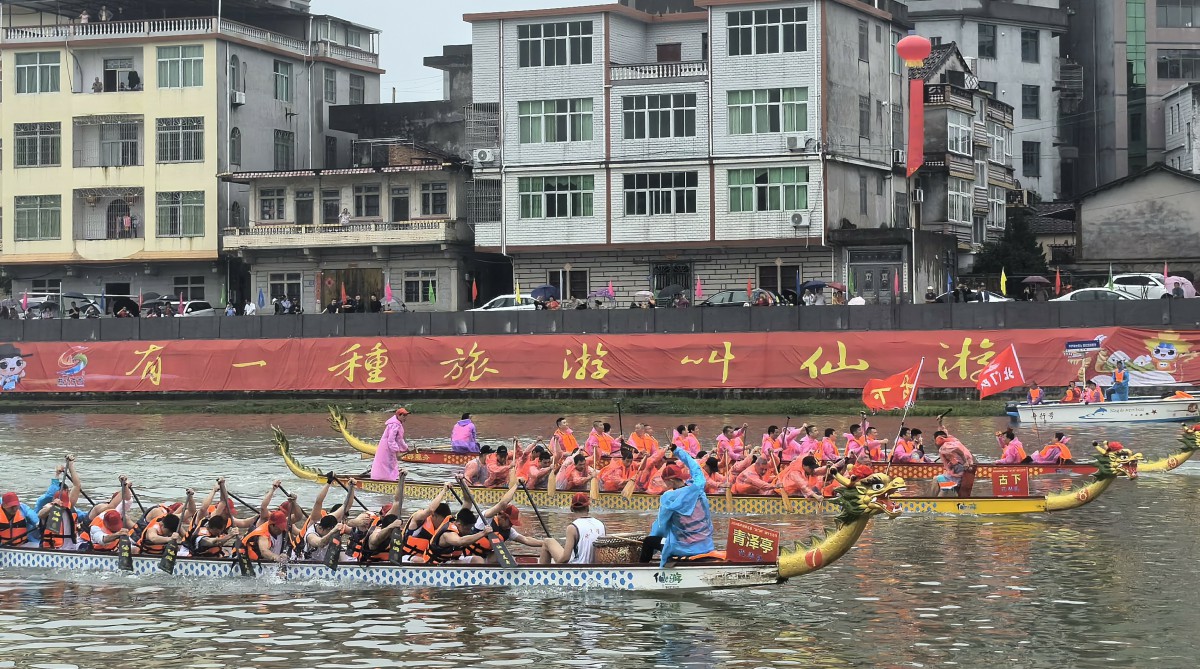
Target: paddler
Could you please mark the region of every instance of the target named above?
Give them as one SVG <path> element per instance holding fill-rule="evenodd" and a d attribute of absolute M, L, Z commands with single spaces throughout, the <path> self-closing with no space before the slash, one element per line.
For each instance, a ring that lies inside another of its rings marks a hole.
<path fill-rule="evenodd" d="M 468 412 L 462 414 L 461 419 L 452 427 L 451 438 L 452 452 L 457 453 L 477 453 L 479 449 L 476 426 L 471 419 L 471 414 Z"/>
<path fill-rule="evenodd" d="M 559 417 L 556 421 L 556 428 L 550 442 L 552 455 L 555 462 L 561 461 L 562 458 L 571 454 L 578 448 L 578 444 L 569 425 L 567 417 Z"/>
<path fill-rule="evenodd" d="M 757 457 L 751 465 L 737 474 L 733 484 L 732 491 L 734 495 L 768 495 L 775 494 L 779 488 L 770 472 L 772 467 L 768 458 Z M 665 474 L 663 480 L 667 480 Z"/>
<path fill-rule="evenodd" d="M 1039 405 L 1044 403 L 1044 394 L 1036 382 L 1031 381 L 1028 386 L 1027 399 L 1027 403 L 1030 405 Z"/>
<path fill-rule="evenodd" d="M 111 553 L 116 551 L 121 536 L 129 536 L 133 526 L 132 522 L 122 516 L 120 512 L 114 509 L 109 509 L 93 520 L 89 529 L 89 534 L 92 552 Z"/>
<path fill-rule="evenodd" d="M 877 428 L 873 426 L 869 426 L 865 428 L 864 437 L 866 441 L 864 451 L 871 461 L 878 462 L 884 460 L 884 451 L 889 439 L 880 439 Z"/>
<path fill-rule="evenodd" d="M 297 534 L 302 542 L 300 553 L 306 559 L 323 562 L 333 541 L 350 531 L 350 527 L 344 523 L 346 514 L 353 503 L 356 493 L 357 480 L 352 478 L 347 483 L 347 496 L 344 503 L 336 506 L 328 512 L 324 511 L 323 505 L 327 495 L 331 488 L 331 483 L 326 483 L 318 493 L 309 516 Z M 396 515 L 400 515 L 399 509 Z"/>
<path fill-rule="evenodd" d="M 656 550 L 661 550 L 660 567 L 664 567 L 672 559 L 701 556 L 714 551 L 712 522 L 709 503 L 705 490 L 706 481 L 703 471 L 689 453 L 673 448 L 673 454 L 676 460 L 665 466 L 662 477 L 671 489 L 661 494 L 659 511 L 649 536 L 643 541 L 640 558 L 641 563 L 650 563 Z"/>
<path fill-rule="evenodd" d="M 0 504 L 0 547 L 12 547 L 35 546 L 40 542 L 40 532 L 37 513 L 27 505 L 21 502 L 17 493 L 9 491 L 3 494 Z"/>
<path fill-rule="evenodd" d="M 804 423 L 798 429 L 790 430 L 784 438 L 785 442 L 783 456 L 784 460 L 790 462 L 803 459 L 807 455 L 818 453 L 820 449 L 820 443 L 814 436 L 816 430 L 815 426 Z"/>
<path fill-rule="evenodd" d="M 638 451 L 647 457 L 656 453 L 659 449 L 659 442 L 653 435 L 652 425 L 644 423 L 638 423 L 635 427 L 634 431 L 630 436 L 630 444 Z"/>
<path fill-rule="evenodd" d="M 923 461 L 923 457 L 917 453 L 917 449 L 912 439 L 912 433 L 909 427 L 901 427 L 896 443 L 890 455 L 890 462 L 919 462 Z"/>
<path fill-rule="evenodd" d="M 588 464 L 588 457 L 583 454 L 577 452 L 570 461 L 564 462 L 556 477 L 556 489 L 562 491 L 575 491 L 586 490 L 591 480 L 595 476 L 595 472 Z"/>
<path fill-rule="evenodd" d="M 605 432 L 605 423 L 599 419 L 592 422 L 592 429 L 588 436 L 583 447 L 584 453 L 590 457 L 594 457 L 598 450 L 601 456 L 607 455 L 607 442 Z"/>
<path fill-rule="evenodd" d="M 599 471 L 599 483 L 601 491 L 608 492 L 620 492 L 628 481 L 632 481 L 637 472 L 634 462 L 634 458 L 632 450 L 628 448 L 621 448 L 619 460 L 615 458 Z"/>
<path fill-rule="evenodd" d="M 731 460 L 740 460 L 744 455 L 744 448 L 740 437 L 745 434 L 748 424 L 744 424 L 741 428 L 735 430 L 732 426 L 728 425 L 723 426 L 721 433 L 716 437 L 716 445 L 715 454 L 719 459 L 723 453 L 728 454 Z"/>
<path fill-rule="evenodd" d="M 535 449 L 534 457 L 531 457 L 518 473 L 519 478 L 525 480 L 528 488 L 539 488 L 545 486 L 547 476 L 553 472 L 552 457 L 549 451 Z"/>
<path fill-rule="evenodd" d="M 796 495 L 815 499 L 821 497 L 820 484 L 826 469 L 819 466 L 815 458 L 811 455 L 806 455 L 801 459 L 790 462 L 777 479 L 777 483 L 789 496 Z"/>
<path fill-rule="evenodd" d="M 487 477 L 483 487 L 501 487 L 506 486 L 509 482 L 511 470 L 513 470 L 514 464 L 510 458 L 507 447 L 501 444 L 496 450 L 495 456 L 486 462 Z"/>
<path fill-rule="evenodd" d="M 1002 448 L 1002 456 L 998 462 L 1000 464 L 1023 464 L 1031 461 L 1027 455 L 1022 443 L 1017 437 L 1014 430 L 1012 428 L 1002 432 L 996 432 L 996 436 Z"/>
<path fill-rule="evenodd" d="M 727 486 L 728 481 L 728 477 L 720 473 L 720 461 L 715 457 L 707 457 L 704 461 L 704 473 L 706 481 L 705 488 L 706 494 L 717 494 Z"/>
<path fill-rule="evenodd" d="M 444 499 L 453 485 L 447 482 L 426 507 L 413 514 L 404 526 L 403 555 L 402 561 L 408 563 L 423 563 L 428 561 L 431 553 L 431 543 L 436 533 L 450 521 L 451 509 Z"/>
<path fill-rule="evenodd" d="M 1054 436 L 1054 442 L 1045 446 L 1031 456 L 1033 462 L 1039 464 L 1073 464 L 1072 455 L 1067 445 L 1069 438 L 1062 432 L 1056 432 Z"/>
<path fill-rule="evenodd" d="M 687 433 L 684 439 L 688 453 L 694 457 L 699 453 L 701 449 L 700 438 L 697 424 L 687 424 Z"/>
<path fill-rule="evenodd" d="M 1080 402 L 1082 399 L 1082 393 L 1080 390 L 1076 381 L 1071 381 L 1067 387 L 1064 396 L 1059 402 L 1063 404 L 1071 404 Z"/>
<path fill-rule="evenodd" d="M 283 511 L 275 510 L 270 513 L 266 521 L 259 525 L 256 529 L 246 536 L 242 542 L 251 561 L 281 561 L 286 540 L 285 534 L 288 529 L 288 521 L 287 516 Z"/>
<path fill-rule="evenodd" d="M 40 544 L 42 548 L 69 550 L 75 550 L 79 543 L 80 516 L 86 519 L 86 515 L 76 509 L 81 489 L 81 484 L 74 470 L 74 455 L 66 458 L 66 484 L 57 491 L 52 500 L 38 511 L 40 526 Z M 56 507 L 62 509 L 61 522 L 57 529 L 49 527 L 49 516 Z"/>
<path fill-rule="evenodd" d="M 404 438 L 404 423 L 410 413 L 406 408 L 400 407 L 395 410 L 394 415 L 386 421 L 385 428 L 376 452 L 371 471 L 372 480 L 389 481 L 396 481 L 398 477 L 399 461 L 399 454 L 406 452 L 409 448 Z"/>
<path fill-rule="evenodd" d="M 1124 360 L 1118 360 L 1116 363 L 1116 368 L 1113 373 L 1113 383 L 1109 389 L 1108 396 L 1108 401 L 1125 401 L 1129 399 L 1129 389 L 1130 377 L 1129 373 L 1126 369 Z"/>
<path fill-rule="evenodd" d="M 773 457 L 784 458 L 784 451 L 783 436 L 778 426 L 770 425 L 762 436 L 761 444 L 758 452 Z"/>
<path fill-rule="evenodd" d="M 473 487 L 482 487 L 486 485 L 490 474 L 488 467 L 488 458 L 494 452 L 490 444 L 484 444 L 477 453 L 477 457 L 473 459 L 465 465 L 463 470 L 462 475 L 467 484 Z"/>
<path fill-rule="evenodd" d="M 819 449 L 820 460 L 824 463 L 828 463 L 836 461 L 840 459 L 839 452 L 834 438 L 835 430 L 831 428 L 824 429 L 824 435 L 820 443 L 820 451 Z"/>
<path fill-rule="evenodd" d="M 538 562 L 542 565 L 549 564 L 591 564 L 595 562 L 594 547 L 596 540 L 605 536 L 606 529 L 603 523 L 598 519 L 590 516 L 590 498 L 587 493 L 579 492 L 573 496 L 570 508 L 572 520 L 566 531 L 566 537 L 561 544 L 555 539 L 548 537 L 544 539 Z"/>
<path fill-rule="evenodd" d="M 850 426 L 849 432 L 842 434 L 845 441 L 843 457 L 852 462 L 860 459 L 860 456 L 865 452 L 866 446 L 865 429 L 870 426 L 866 419 L 866 414 L 861 412 L 862 420 L 862 424 L 854 424 Z"/>
<path fill-rule="evenodd" d="M 936 477 L 935 484 L 937 489 L 935 496 L 950 496 L 957 493 L 962 478 L 967 469 L 975 466 L 975 459 L 968 449 L 958 440 L 943 430 L 935 431 L 934 438 L 938 447 L 938 453 L 944 466 L 944 471 Z"/>
<path fill-rule="evenodd" d="M 541 540 L 525 536 L 516 529 L 521 523 L 519 509 L 512 503 L 521 482 L 519 478 L 494 506 L 483 510 L 483 516 L 476 519 L 473 528 L 477 532 L 490 530 L 498 534 L 507 542 L 515 542 L 527 546 L 540 549 L 545 543 Z M 494 537 L 487 535 L 463 549 L 465 554 L 478 556 L 486 563 L 498 562 L 495 552 Z"/>

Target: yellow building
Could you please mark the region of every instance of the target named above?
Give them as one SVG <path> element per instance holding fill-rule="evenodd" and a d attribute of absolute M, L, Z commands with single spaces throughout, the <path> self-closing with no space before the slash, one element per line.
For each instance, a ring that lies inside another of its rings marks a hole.
<path fill-rule="evenodd" d="M 28 1 L 4 2 L 0 46 L 4 76 L 0 114 L 5 156 L 0 174 L 0 203 L 4 218 L 0 264 L 13 279 L 13 294 L 79 292 L 89 295 L 136 295 L 150 291 L 218 304 L 227 296 L 227 261 L 220 257 L 221 229 L 242 226 L 250 199 L 247 189 L 220 181 L 216 175 L 229 171 L 317 168 L 349 155 L 351 135 L 330 131 L 326 124 L 328 105 L 378 102 L 378 32 L 337 19 L 245 0 L 224 0 L 222 17 L 185 15 L 201 5 L 189 2 L 152 2 L 99 17 L 94 3 Z M 61 7 L 58 14 L 45 13 L 48 6 Z"/>

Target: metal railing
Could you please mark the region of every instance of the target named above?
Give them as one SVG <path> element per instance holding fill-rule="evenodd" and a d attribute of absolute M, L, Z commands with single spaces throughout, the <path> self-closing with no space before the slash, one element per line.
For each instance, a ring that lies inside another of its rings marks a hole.
<path fill-rule="evenodd" d="M 951 84 L 925 84 L 925 103 L 931 105 L 957 104 L 964 107 L 973 108 L 973 96 L 971 91 Z"/>
<path fill-rule="evenodd" d="M 647 79 L 666 79 L 688 77 L 702 77 L 708 75 L 708 66 L 706 61 L 687 61 L 685 62 L 671 62 L 621 65 L 615 64 L 609 64 L 610 77 L 611 81 L 625 81 Z"/>
<path fill-rule="evenodd" d="M 457 240 L 457 229 L 454 221 L 441 219 L 435 220 L 387 221 L 376 218 L 359 218 L 348 222 L 301 224 L 290 222 L 253 222 L 250 226 L 224 228 L 223 233 L 226 237 L 239 238 L 243 241 L 229 240 L 229 244 L 244 245 L 258 239 L 269 245 L 275 240 L 285 245 L 296 240 L 284 240 L 285 237 L 304 238 L 314 244 L 324 245 L 353 244 L 361 242 L 356 235 L 376 233 L 397 233 L 386 241 L 406 242 L 449 241 Z"/>

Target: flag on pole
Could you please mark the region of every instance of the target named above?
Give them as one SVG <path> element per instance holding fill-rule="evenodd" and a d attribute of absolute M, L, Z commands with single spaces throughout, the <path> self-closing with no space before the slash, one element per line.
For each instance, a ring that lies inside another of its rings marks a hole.
<path fill-rule="evenodd" d="M 515 303 L 518 305 L 522 304 L 521 294 L 519 285 L 519 281 L 514 274 L 514 287 Z"/>
<path fill-rule="evenodd" d="M 1000 285 L 1001 295 L 1007 296 L 1007 280 L 1005 268 L 1002 267 L 1002 272 L 1000 278 Z"/>
<path fill-rule="evenodd" d="M 873 411 L 898 410 L 910 407 L 915 399 L 922 362 L 918 364 L 892 376 L 882 379 L 871 379 L 863 387 L 862 398 L 863 404 Z"/>
<path fill-rule="evenodd" d="M 179 301 L 178 312 L 181 316 L 184 312 L 184 294 L 182 291 L 179 295 Z"/>
<path fill-rule="evenodd" d="M 746 291 L 748 299 L 753 297 L 753 278 L 748 278 L 746 286 Z"/>
<path fill-rule="evenodd" d="M 138 305 L 140 310 L 141 309 L 143 305 L 143 301 L 144 295 L 139 288 Z"/>
<path fill-rule="evenodd" d="M 615 293 L 613 283 L 610 279 L 607 286 L 607 296 L 610 298 L 615 298 Z"/>
<path fill-rule="evenodd" d="M 694 299 L 698 300 L 702 299 L 703 295 L 701 280 L 702 279 L 697 275 L 694 293 Z"/>
<path fill-rule="evenodd" d="M 21 301 L 23 311 L 28 311 L 28 292 L 27 291 L 23 293 L 22 303 Z"/>
<path fill-rule="evenodd" d="M 847 271 L 847 297 L 853 297 L 855 293 L 854 280 L 853 271 Z"/>
<path fill-rule="evenodd" d="M 1112 264 L 1110 262 L 1109 271 L 1109 275 L 1107 287 L 1110 290 L 1114 290 L 1114 281 Z"/>
<path fill-rule="evenodd" d="M 982 399 L 1005 390 L 1025 385 L 1025 381 L 1014 346 L 1010 344 L 1009 348 L 996 355 L 992 360 L 981 372 L 976 386 Z"/>
<path fill-rule="evenodd" d="M 478 291 L 477 280 L 473 278 L 472 281 L 471 298 L 473 304 L 478 300 Z"/>
<path fill-rule="evenodd" d="M 340 286 L 340 295 L 341 303 L 345 304 L 348 298 L 344 282 L 342 282 Z"/>
<path fill-rule="evenodd" d="M 1164 282 L 1164 284 L 1167 277 L 1169 277 L 1168 268 L 1168 264 L 1165 260 L 1164 263 L 1163 272 Z"/>
<path fill-rule="evenodd" d="M 1061 295 L 1062 288 L 1061 271 L 1056 268 L 1055 291 L 1056 296 Z"/>
<path fill-rule="evenodd" d="M 99 305 L 101 313 L 106 313 L 106 287 L 102 287 L 102 292 L 100 296 Z"/>
<path fill-rule="evenodd" d="M 258 290 L 257 304 L 259 308 L 264 308 L 266 303 L 264 293 L 262 288 L 260 287 L 259 292 Z"/>
<path fill-rule="evenodd" d="M 390 304 L 393 299 L 393 294 L 389 279 L 389 281 L 385 285 L 384 295 L 386 304 Z"/>
<path fill-rule="evenodd" d="M 894 295 L 899 296 L 901 291 L 900 290 L 900 273 L 896 271 L 893 275 L 893 291 Z"/>
<path fill-rule="evenodd" d="M 430 283 L 428 290 L 428 300 L 431 304 L 436 302 L 436 294 L 434 284 Z"/>

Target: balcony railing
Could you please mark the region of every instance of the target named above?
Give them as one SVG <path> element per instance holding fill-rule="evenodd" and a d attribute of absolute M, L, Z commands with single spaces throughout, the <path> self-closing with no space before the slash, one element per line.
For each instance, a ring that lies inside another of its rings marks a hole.
<path fill-rule="evenodd" d="M 954 104 L 967 108 L 973 108 L 973 96 L 970 90 L 949 84 L 925 84 L 925 103 L 929 105 L 939 105 Z"/>
<path fill-rule="evenodd" d="M 621 65 L 610 63 L 610 78 L 613 82 L 650 79 L 668 79 L 690 77 L 703 77 L 708 75 L 708 66 L 706 61 L 689 61 L 685 62 L 673 62 Z"/>
<path fill-rule="evenodd" d="M 1002 102 L 989 98 L 987 101 L 987 118 L 997 120 L 1010 126 L 1014 123 L 1013 107 Z"/>
<path fill-rule="evenodd" d="M 224 243 L 227 248 L 327 247 L 390 244 L 411 244 L 452 242 L 460 240 L 459 228 L 454 220 L 425 220 L 386 222 L 378 219 L 353 219 L 347 223 L 298 224 L 294 223 L 260 223 L 245 227 L 231 227 L 224 230 Z"/>
<path fill-rule="evenodd" d="M 43 26 L 5 27 L 2 32 L 4 43 L 34 43 L 51 41 L 100 40 L 170 36 L 230 35 L 248 41 L 285 50 L 303 57 L 324 57 L 361 63 L 378 67 L 378 54 L 324 42 L 309 43 L 301 39 L 232 21 L 213 17 L 199 17 L 132 21 L 91 22 L 84 24 L 67 24 Z"/>
<path fill-rule="evenodd" d="M 987 175 L 989 184 L 992 184 L 1005 186 L 1010 188 L 1015 186 L 1014 175 L 1014 169 L 1008 166 L 995 163 L 989 161 Z"/>
<path fill-rule="evenodd" d="M 1050 245 L 1051 259 L 1051 264 L 1067 264 L 1074 263 L 1076 259 L 1075 245 Z"/>
<path fill-rule="evenodd" d="M 987 131 L 986 123 L 973 123 L 973 145 L 986 147 L 991 145 L 991 138 Z"/>
<path fill-rule="evenodd" d="M 954 173 L 960 174 L 965 178 L 969 177 L 974 178 L 974 162 L 970 157 L 948 152 L 947 153 L 925 154 L 924 165 L 930 168 L 944 168 Z"/>

